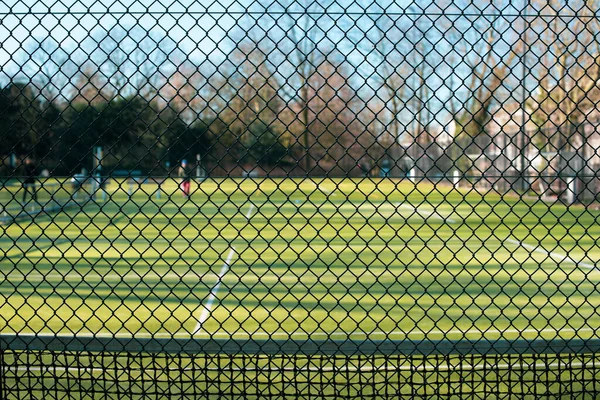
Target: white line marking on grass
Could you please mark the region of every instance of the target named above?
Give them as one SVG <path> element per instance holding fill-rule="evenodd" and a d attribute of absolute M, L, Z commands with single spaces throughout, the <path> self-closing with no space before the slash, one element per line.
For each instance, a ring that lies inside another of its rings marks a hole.
<path fill-rule="evenodd" d="M 485 334 L 494 335 L 525 334 L 532 334 L 548 333 L 557 335 L 563 333 L 591 333 L 596 334 L 600 329 L 586 328 L 563 328 L 559 329 L 549 328 L 538 329 L 534 328 L 519 329 L 513 328 L 501 330 L 495 329 L 482 330 L 474 328 L 465 331 L 457 329 L 446 331 L 437 330 L 425 331 L 421 330 L 403 331 L 393 331 L 387 332 L 383 331 L 357 332 L 336 331 L 330 332 L 285 332 L 281 331 L 269 332 L 226 332 L 222 331 L 212 332 L 199 332 L 198 335 L 219 338 L 237 339 L 262 338 L 284 339 L 329 338 L 336 340 L 358 338 L 367 338 L 372 339 L 376 336 L 383 336 L 391 339 L 391 336 L 398 336 L 402 338 L 413 337 L 431 338 L 431 336 L 468 335 L 478 334 L 480 338 L 484 338 Z M 176 333 L 168 332 L 158 332 L 154 333 L 144 332 L 132 333 L 88 332 L 80 332 L 73 334 L 57 334 L 53 332 L 40 332 L 36 333 L 0 333 L 0 337 L 8 335 L 13 336 L 34 337 L 45 335 L 66 339 L 86 338 L 90 337 L 105 338 L 122 338 L 126 339 L 143 338 L 190 338 L 189 333 L 185 332 Z"/>
<path fill-rule="evenodd" d="M 323 192 L 328 195 L 331 195 L 333 197 L 337 196 L 337 194 L 329 190 L 323 188 L 319 185 L 316 185 L 317 188 Z"/>
<path fill-rule="evenodd" d="M 422 217 L 426 221 L 428 217 L 432 216 L 441 220 L 450 223 L 454 223 L 452 224 L 459 222 L 454 219 L 450 218 L 446 218 L 441 215 L 437 210 L 435 211 L 429 211 L 420 209 L 420 208 L 409 205 L 402 203 L 396 203 L 396 205 L 405 209 L 413 211 L 418 215 Z M 424 217 L 420 214 L 424 214 L 427 216 L 425 217 Z"/>
<path fill-rule="evenodd" d="M 232 247 L 222 268 L 218 276 L 218 279 L 215 285 L 212 289 L 206 305 L 203 306 L 204 308 L 200 317 L 192 334 L 193 335 L 197 334 L 201 330 L 204 323 L 210 315 L 213 304 L 216 299 L 223 277 L 229 269 L 231 260 L 235 252 L 235 248 Z"/>
<path fill-rule="evenodd" d="M 480 339 L 488 335 L 500 335 L 531 334 L 550 333 L 554 334 L 569 333 L 596 333 L 598 330 L 590 328 L 565 328 L 559 329 L 549 328 L 537 329 L 533 328 L 519 329 L 514 328 L 501 330 L 495 329 L 490 329 L 482 330 L 474 328 L 465 331 L 457 329 L 446 331 L 437 330 L 425 331 L 421 330 L 401 331 L 393 331 L 387 332 L 383 331 L 357 332 L 336 331 L 330 332 L 284 332 L 280 331 L 272 332 L 233 333 L 227 332 L 223 332 L 205 333 L 211 337 L 244 338 L 260 338 L 267 337 L 292 339 L 297 338 L 336 338 L 346 339 L 357 338 L 368 338 L 372 339 L 376 336 L 387 338 L 394 336 L 400 336 L 401 338 L 416 337 L 429 338 L 433 336 L 443 337 L 453 335 L 478 335 Z"/>
<path fill-rule="evenodd" d="M 516 363 L 511 364 L 505 363 L 500 364 L 485 362 L 477 364 L 465 363 L 454 364 L 416 365 L 409 365 L 387 364 L 368 366 L 354 366 L 350 364 L 330 367 L 292 366 L 268 369 L 272 371 L 294 372 L 299 371 L 322 372 L 360 372 L 387 371 L 467 371 L 490 370 L 522 370 L 529 371 L 535 368 L 548 370 L 549 369 L 579 368 L 596 365 L 596 361 L 593 360 L 587 363 L 560 362 L 548 364 L 546 363 L 538 363 L 534 365 L 526 362 Z M 226 371 L 230 372 L 255 371 L 265 372 L 265 367 L 249 367 L 245 366 L 244 368 L 229 367 L 225 369 L 215 367 L 207 369 L 213 371 Z"/>
<path fill-rule="evenodd" d="M 530 245 L 518 240 L 507 238 L 505 241 L 539 253 L 544 254 L 550 257 L 559 263 L 566 261 L 575 265 L 576 266 L 580 266 L 589 269 L 597 269 L 596 266 L 582 261 L 578 261 L 566 255 L 561 254 L 549 251 L 544 249 L 540 246 Z"/>
<path fill-rule="evenodd" d="M 254 204 L 250 204 L 250 206 L 245 216 L 247 220 L 249 220 L 253 212 L 255 207 Z"/>
<path fill-rule="evenodd" d="M 229 244 L 232 241 L 226 239 L 218 238 L 212 240 L 200 239 L 188 241 L 181 239 L 182 244 L 175 244 L 175 240 L 171 240 L 162 238 L 158 238 L 151 240 L 139 240 L 133 241 L 129 239 L 104 239 L 100 238 L 94 239 L 79 238 L 69 242 L 61 243 L 74 249 L 79 242 L 86 245 L 92 242 L 96 244 L 131 245 L 131 249 L 135 249 L 137 246 L 149 248 L 148 245 L 167 244 L 166 249 L 189 249 L 191 245 L 197 245 L 223 243 Z M 463 247 L 465 243 L 476 244 L 487 243 L 502 243 L 504 239 L 498 239 L 492 238 L 483 240 L 471 238 L 467 242 L 454 236 L 444 239 L 433 237 L 422 238 L 413 236 L 408 238 L 402 238 L 407 243 L 446 243 L 459 245 Z M 336 244 L 317 239 L 308 242 L 299 238 L 288 241 L 282 241 L 281 244 L 287 246 L 290 244 L 307 246 L 307 242 L 311 246 L 318 246 L 336 248 L 347 248 L 348 244 L 353 242 Z M 253 246 L 264 242 L 265 248 L 275 243 L 273 241 L 263 240 L 255 238 Z M 52 255 L 47 253 L 42 255 L 35 255 L 35 257 L 43 257 L 48 259 L 63 258 L 63 254 Z M 378 242 L 372 241 L 368 243 L 371 246 L 385 247 L 388 245 L 385 241 L 381 240 Z M 21 254 L 6 254 L 6 257 L 21 257 Z M 37 243 L 48 243 L 52 240 L 45 240 L 41 239 Z M 37 242 L 27 242 L 23 241 L 14 243 L 33 244 Z M 30 252 L 41 252 L 40 250 L 32 248 Z M 356 239 L 361 244 L 367 244 L 361 239 Z M 13 245 L 13 242 L 7 241 L 9 245 Z M 0 246 L 3 244 L 0 239 Z"/>
<path fill-rule="evenodd" d="M 118 332 L 114 333 L 110 332 L 90 332 L 64 333 L 45 332 L 41 332 L 33 333 L 29 332 L 19 333 L 14 332 L 8 333 L 0 333 L 0 337 L 14 337 L 15 335 L 21 337 L 31 337 L 50 336 L 54 338 L 58 338 L 64 340 L 71 340 L 79 338 L 114 338 L 125 339 L 148 338 L 180 338 L 189 339 L 190 335 L 189 332 L 178 332 L 180 333 L 162 332 L 153 333 L 147 332 L 138 332 L 134 334 L 127 332 Z"/>
<path fill-rule="evenodd" d="M 327 195 L 331 195 L 333 197 L 337 196 L 337 194 L 333 192 L 321 187 L 321 185 L 316 183 L 311 180 L 310 182 L 315 188 L 324 193 Z"/>
<path fill-rule="evenodd" d="M 580 362 L 575 363 L 571 362 L 541 363 L 532 364 L 527 362 L 519 362 L 511 364 L 505 363 L 500 364 L 487 362 L 476 364 L 467 363 L 424 365 L 407 365 L 387 364 L 372 366 L 354 366 L 350 364 L 330 367 L 298 366 L 271 367 L 267 369 L 263 366 L 255 367 L 246 366 L 242 367 L 209 367 L 204 369 L 215 372 L 243 372 L 248 371 L 295 372 L 299 371 L 320 372 L 349 372 L 398 371 L 466 371 L 495 370 L 510 371 L 553 370 L 558 369 L 563 370 L 587 368 L 596 366 L 596 360 L 584 363 Z M 29 372 L 42 375 L 54 372 L 68 372 L 107 374 L 107 368 L 91 367 L 61 367 L 45 365 L 38 366 L 6 367 L 4 371 L 13 373 L 20 372 Z M 198 366 L 190 367 L 144 368 L 144 372 L 161 373 L 168 371 L 198 371 Z M 133 372 L 141 379 L 146 379 L 145 375 L 137 368 L 122 368 L 114 371 L 119 374 L 124 371 Z M 137 379 L 131 376 L 127 377 L 131 379 Z M 109 372 L 115 370 L 109 368 Z"/>
<path fill-rule="evenodd" d="M 0 224 L 4 224 L 15 221 L 18 221 L 29 218 L 34 218 L 40 214 L 44 213 L 48 213 L 58 211 L 72 206 L 71 201 L 70 201 L 63 205 L 49 205 L 51 204 L 42 205 L 39 209 L 33 205 L 31 206 L 30 211 L 26 210 L 24 206 L 22 210 L 18 210 L 17 214 L 6 216 L 0 217 Z M 4 210 L 5 215 L 7 210 Z"/>
<path fill-rule="evenodd" d="M 199 274 L 195 273 L 188 273 L 178 274 L 173 272 L 164 274 L 152 273 L 141 274 L 135 273 L 122 274 L 114 273 L 107 274 L 95 273 L 84 273 L 80 274 L 74 273 L 62 274 L 58 273 L 40 274 L 41 273 L 29 274 L 11 273 L 3 275 L 8 282 L 15 281 L 23 281 L 27 282 L 42 281 L 54 281 L 65 282 L 69 281 L 69 284 L 76 280 L 83 282 L 90 282 L 111 281 L 118 282 L 129 281 L 143 282 L 147 280 L 174 281 L 179 282 L 185 280 L 196 280 L 200 278 L 204 279 L 209 278 L 217 278 L 217 275 L 212 273 Z"/>

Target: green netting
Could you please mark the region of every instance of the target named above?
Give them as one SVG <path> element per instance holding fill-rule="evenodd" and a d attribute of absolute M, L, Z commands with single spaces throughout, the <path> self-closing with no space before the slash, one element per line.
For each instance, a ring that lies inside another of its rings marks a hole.
<path fill-rule="evenodd" d="M 34 398 L 57 398 L 124 399 L 161 397 L 172 398 L 181 397 L 272 398 L 365 398 L 369 399 L 398 398 L 573 398 L 597 396 L 600 359 L 594 354 L 510 355 L 388 356 L 367 356 L 237 355 L 201 354 L 189 355 L 126 353 L 62 352 L 5 352 L 2 357 L 3 385 L 7 399 Z"/>

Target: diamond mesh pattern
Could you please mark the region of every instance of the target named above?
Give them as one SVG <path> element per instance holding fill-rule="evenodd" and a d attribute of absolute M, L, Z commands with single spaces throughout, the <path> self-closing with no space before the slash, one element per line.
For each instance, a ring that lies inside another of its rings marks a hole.
<path fill-rule="evenodd" d="M 600 344 L 598 307 L 600 119 L 600 56 L 598 6 L 594 1 L 459 2 L 259 1 L 174 2 L 156 1 L 0 1 L 0 399 L 47 398 L 419 398 L 596 398 Z"/>

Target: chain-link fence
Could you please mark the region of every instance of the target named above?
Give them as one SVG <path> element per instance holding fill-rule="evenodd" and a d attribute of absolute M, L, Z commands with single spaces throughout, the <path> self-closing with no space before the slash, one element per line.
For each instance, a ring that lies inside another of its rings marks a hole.
<path fill-rule="evenodd" d="M 278 2 L 244 1 L 190 2 L 138 1 L 94 2 L 0 1 L 0 399 L 240 398 L 595 398 L 599 390 L 599 176 L 600 26 L 596 1 L 476 1 Z"/>

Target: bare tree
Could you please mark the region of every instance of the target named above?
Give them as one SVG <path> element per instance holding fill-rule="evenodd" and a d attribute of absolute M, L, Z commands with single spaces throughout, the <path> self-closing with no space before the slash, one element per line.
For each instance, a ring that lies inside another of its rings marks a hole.
<path fill-rule="evenodd" d="M 107 78 L 97 69 L 93 63 L 85 62 L 80 68 L 77 74 L 75 75 L 70 93 L 71 102 L 72 104 L 81 103 L 93 105 L 104 103 L 111 100 L 114 96 L 112 89 L 107 82 Z"/>
<path fill-rule="evenodd" d="M 272 33 L 271 39 L 280 46 L 280 51 L 284 61 L 280 67 L 292 71 L 284 78 L 286 83 L 282 88 L 283 97 L 289 102 L 293 115 L 299 115 L 300 118 L 295 121 L 290 121 L 292 127 L 300 123 L 304 163 L 304 168 L 307 173 L 311 170 L 310 150 L 316 135 L 310 132 L 309 127 L 312 122 L 309 104 L 314 94 L 314 89 L 309 81 L 316 76 L 317 66 L 322 63 L 330 49 L 323 49 L 324 28 L 319 25 L 325 9 L 327 5 L 306 0 L 298 2 L 289 1 L 289 6 L 285 8 L 287 13 L 276 23 L 284 27 L 285 34 L 282 39 L 280 32 Z"/>
<path fill-rule="evenodd" d="M 204 101 L 198 94 L 198 88 L 204 84 L 204 78 L 200 73 L 197 66 L 188 60 L 175 62 L 176 68 L 174 72 L 169 72 L 168 75 L 160 89 L 160 99 L 165 102 L 171 109 L 179 114 L 183 120 L 191 124 L 196 117 L 197 119 L 198 111 L 203 107 Z"/>
<path fill-rule="evenodd" d="M 433 22 L 426 16 L 417 14 L 406 21 L 411 27 L 407 29 L 407 40 L 409 47 L 405 55 L 408 66 L 406 78 L 407 94 L 407 106 L 413 116 L 412 121 L 412 126 L 409 130 L 411 138 L 407 151 L 408 156 L 412 159 L 412 164 L 418 168 L 419 175 L 424 175 L 430 171 L 437 155 L 431 154 L 431 144 L 433 140 L 430 131 L 430 126 L 434 116 L 431 110 L 430 100 L 432 93 L 430 89 L 433 67 L 436 61 L 433 57 L 431 35 Z"/>
<path fill-rule="evenodd" d="M 337 168 L 337 174 L 346 174 L 356 166 L 357 159 L 361 158 L 365 149 L 360 147 L 366 145 L 365 131 L 358 124 L 356 117 L 358 108 L 361 102 L 349 81 L 349 68 L 347 63 L 341 60 L 341 56 L 336 57 L 335 51 L 318 65 L 313 75 L 309 77 L 310 86 L 309 99 L 307 106 L 309 124 L 308 129 L 313 139 L 311 153 L 317 164 L 322 171 L 330 171 Z"/>
<path fill-rule="evenodd" d="M 383 98 L 387 110 L 389 114 L 389 123 L 391 140 L 382 139 L 386 142 L 396 143 L 400 142 L 402 133 L 400 115 L 405 108 L 409 95 L 406 79 L 410 70 L 410 66 L 406 57 L 408 50 L 403 47 L 407 44 L 396 39 L 405 37 L 405 32 L 398 26 L 399 20 L 384 13 L 374 22 L 373 34 L 367 43 L 372 43 L 374 48 L 369 52 L 370 60 L 369 67 L 373 67 L 374 71 L 368 75 L 374 82 L 376 95 Z"/>
<path fill-rule="evenodd" d="M 547 2 L 535 1 L 531 6 L 530 13 L 541 15 L 535 18 L 530 18 L 528 37 L 536 39 L 527 44 L 534 56 L 540 60 L 531 68 L 531 77 L 536 85 L 533 95 L 528 104 L 533 120 L 541 131 L 536 135 L 537 145 L 541 150 L 539 157 L 541 162 L 536 168 L 539 175 L 537 182 L 542 195 L 547 195 L 553 185 L 559 191 L 564 191 L 567 183 L 557 175 L 574 175 L 588 168 L 586 161 L 594 151 L 586 145 L 582 125 L 595 109 L 600 97 L 598 86 L 600 79 L 600 43 L 597 39 L 597 33 L 600 29 L 600 23 L 595 16 L 600 5 L 596 0 L 577 0 L 567 2 L 563 0 L 552 0 Z M 579 18 L 563 17 L 561 11 L 566 5 L 578 11 Z M 590 182 L 577 182 L 578 188 L 587 187 Z M 590 170 L 583 175 L 593 175 Z"/>
<path fill-rule="evenodd" d="M 99 43 L 98 56 L 100 68 L 108 79 L 108 83 L 117 98 L 125 97 L 124 90 L 128 80 L 128 76 L 134 71 L 127 71 L 129 60 L 128 51 L 133 51 L 130 42 L 128 47 L 126 42 L 131 40 L 127 31 L 119 26 L 115 26 L 103 37 L 99 39 Z"/>
<path fill-rule="evenodd" d="M 32 81 L 38 88 L 44 100 L 49 103 L 57 100 L 66 83 L 66 78 L 64 69 L 68 59 L 68 55 L 51 36 L 40 41 L 34 40 L 28 45 L 27 52 L 30 58 L 26 64 L 28 75 L 32 77 Z"/>
<path fill-rule="evenodd" d="M 463 62 L 459 67 L 468 70 L 466 82 L 460 89 L 461 97 L 465 99 L 460 105 L 460 109 L 453 112 L 456 130 L 454 139 L 460 153 L 459 159 L 455 161 L 464 174 L 474 167 L 473 157 L 479 157 L 484 150 L 490 145 L 493 139 L 490 135 L 489 124 L 494 120 L 494 113 L 503 108 L 506 102 L 510 100 L 510 85 L 509 78 L 518 58 L 522 44 L 517 37 L 511 45 L 509 35 L 504 33 L 509 22 L 497 12 L 483 16 L 478 17 L 467 32 L 471 40 L 465 42 L 460 51 Z M 498 135 L 507 135 L 502 130 Z"/>
<path fill-rule="evenodd" d="M 253 127 L 261 126 L 272 131 L 284 132 L 285 128 L 278 117 L 285 105 L 283 100 L 280 96 L 281 84 L 275 73 L 275 67 L 269 62 L 266 52 L 253 40 L 248 40 L 239 44 L 233 56 L 236 67 L 236 73 L 232 75 L 235 92 L 231 97 L 229 107 L 235 112 L 233 126 L 244 132 L 242 142 L 249 143 L 256 141 L 255 135 L 260 133 L 263 129 L 249 129 Z"/>
<path fill-rule="evenodd" d="M 169 37 L 139 28 L 131 30 L 130 35 L 135 42 L 136 46 L 130 54 L 132 65 L 135 69 L 132 73 L 131 80 L 135 89 L 144 97 L 148 99 L 152 99 L 157 96 L 162 86 L 166 83 L 167 77 L 168 61 L 177 48 L 177 44 Z"/>
<path fill-rule="evenodd" d="M 562 0 L 552 0 L 548 2 L 535 2 L 541 15 L 555 15 L 551 18 L 545 17 L 536 17 L 531 24 L 531 29 L 536 31 L 528 36 L 540 38 L 529 45 L 541 60 L 531 70 L 537 85 L 534 98 L 530 104 L 536 123 L 547 132 L 552 132 L 546 139 L 545 148 L 561 149 L 565 146 L 578 148 L 581 144 L 581 137 L 577 135 L 570 137 L 570 132 L 576 131 L 573 127 L 584 120 L 589 111 L 595 107 L 600 95 L 598 84 L 600 77 L 600 43 L 597 39 L 597 33 L 600 29 L 600 24 L 597 18 L 593 17 L 600 5 L 597 1 L 581 0 L 569 2 L 569 6 L 579 10 L 582 15 L 587 14 L 588 18 L 562 18 L 559 13 L 567 3 Z M 555 132 L 549 128 L 556 128 Z M 546 29 L 536 29 L 541 27 Z"/>

